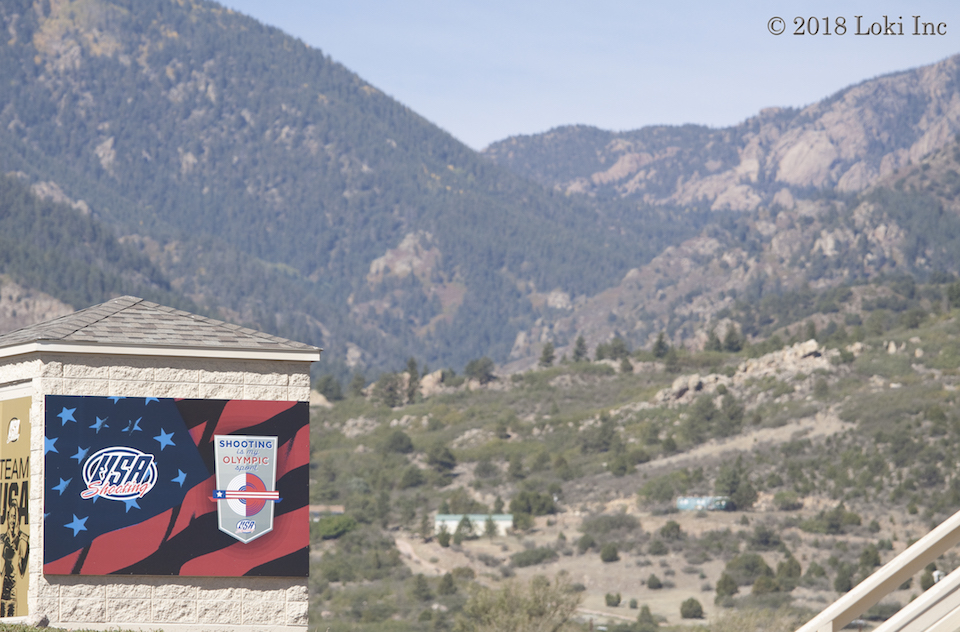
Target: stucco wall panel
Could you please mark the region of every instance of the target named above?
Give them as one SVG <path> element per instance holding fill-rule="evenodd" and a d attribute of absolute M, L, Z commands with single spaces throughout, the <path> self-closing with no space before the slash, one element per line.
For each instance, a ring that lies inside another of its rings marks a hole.
<path fill-rule="evenodd" d="M 88 357 L 79 362 L 67 363 L 63 364 L 63 378 L 70 378 L 93 379 L 102 379 L 107 380 L 110 378 L 111 370 L 116 368 L 112 363 L 105 359 Z"/>
<path fill-rule="evenodd" d="M 287 399 L 288 390 L 286 386 L 273 386 L 251 385 L 244 385 L 244 391 L 243 399 L 254 400 L 269 400 L 278 401 Z"/>
<path fill-rule="evenodd" d="M 287 602 L 286 609 L 286 625 L 295 626 L 306 626 L 308 623 L 308 602 L 304 601 L 300 602 Z"/>
<path fill-rule="evenodd" d="M 61 392 L 56 394 L 71 395 L 104 396 L 111 395 L 109 386 L 110 384 L 108 379 L 83 378 L 72 378 L 64 377 L 61 383 Z"/>
<path fill-rule="evenodd" d="M 197 603 L 198 622 L 208 624 L 228 624 L 232 622 L 240 621 L 239 602 L 234 603 L 222 601 L 199 600 Z"/>
<path fill-rule="evenodd" d="M 62 598 L 60 607 L 62 620 L 63 623 L 73 622 L 82 623 L 102 623 L 106 621 L 106 604 L 104 599 L 72 599 Z"/>
<path fill-rule="evenodd" d="M 169 622 L 176 623 L 197 623 L 197 603 L 195 599 L 187 600 L 153 599 L 153 621 L 159 623 Z"/>
<path fill-rule="evenodd" d="M 201 383 L 199 386 L 199 397 L 205 399 L 244 399 L 244 386 L 240 384 Z"/>
<path fill-rule="evenodd" d="M 281 623 L 285 623 L 286 615 L 286 604 L 283 602 L 279 602 L 263 599 L 265 600 L 245 600 L 242 605 L 242 622 L 246 625 L 267 625 Z"/>

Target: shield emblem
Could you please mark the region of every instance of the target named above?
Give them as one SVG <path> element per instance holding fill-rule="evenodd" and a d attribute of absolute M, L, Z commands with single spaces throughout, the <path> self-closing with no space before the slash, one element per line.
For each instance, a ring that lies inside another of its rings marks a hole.
<path fill-rule="evenodd" d="M 219 529 L 244 543 L 249 542 L 271 531 L 273 527 L 274 503 L 280 500 L 279 493 L 276 489 L 276 462 L 278 438 L 269 436 L 225 435 L 216 435 L 214 439 L 216 471 L 216 488 L 211 499 L 217 502 Z"/>

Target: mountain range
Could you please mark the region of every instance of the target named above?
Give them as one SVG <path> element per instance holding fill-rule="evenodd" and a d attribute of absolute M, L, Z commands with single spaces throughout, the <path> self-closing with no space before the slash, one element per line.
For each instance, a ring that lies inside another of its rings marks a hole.
<path fill-rule="evenodd" d="M 960 127 L 960 101 L 956 99 L 960 65 L 956 56 L 930 66 L 865 81 L 801 109 L 770 107 L 734 127 L 715 129 L 696 125 L 650 127 L 618 133 L 582 126 L 560 127 L 544 134 L 509 138 L 491 145 L 483 153 L 520 174 L 566 192 L 609 197 L 623 197 L 654 204 L 703 205 L 715 210 L 749 211 L 787 201 L 796 194 L 827 189 L 856 193 L 951 141 Z"/>
<path fill-rule="evenodd" d="M 586 127 L 564 127 L 541 135 L 511 138 L 475 152 L 318 50 L 212 2 L 155 0 L 11 0 L 0 5 L 6 40 L 0 47 L 0 108 L 0 165 L 5 237 L 38 258 L 7 257 L 0 268 L 10 285 L 77 309 L 120 293 L 134 293 L 325 347 L 322 370 L 340 375 L 395 370 L 411 356 L 435 366 L 459 367 L 483 354 L 519 369 L 532 363 L 547 340 L 562 350 L 581 334 L 593 345 L 619 335 L 638 348 L 665 330 L 676 343 L 699 344 L 708 329 L 727 319 L 755 338 L 787 324 L 798 312 L 760 324 L 759 301 L 812 287 L 813 293 L 885 274 L 956 273 L 955 136 L 960 129 L 957 56 L 931 66 L 867 81 L 803 109 L 768 109 L 732 128 L 650 127 L 620 134 Z"/>

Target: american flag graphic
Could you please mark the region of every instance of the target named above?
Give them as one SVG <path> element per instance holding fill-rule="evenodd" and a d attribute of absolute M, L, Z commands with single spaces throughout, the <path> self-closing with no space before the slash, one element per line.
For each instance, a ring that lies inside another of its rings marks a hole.
<path fill-rule="evenodd" d="M 116 574 L 204 576 L 306 576 L 308 572 L 308 528 L 309 409 L 306 402 L 62 396 L 48 395 L 45 399 L 44 574 Z M 250 495 L 258 490 L 217 490 L 215 485 L 213 435 L 246 434 L 278 437 L 276 491 L 261 499 Z M 218 530 L 216 492 L 243 493 L 253 502 L 276 501 L 273 531 L 247 545 Z M 84 466 L 94 454 L 99 461 L 87 469 L 85 481 Z"/>

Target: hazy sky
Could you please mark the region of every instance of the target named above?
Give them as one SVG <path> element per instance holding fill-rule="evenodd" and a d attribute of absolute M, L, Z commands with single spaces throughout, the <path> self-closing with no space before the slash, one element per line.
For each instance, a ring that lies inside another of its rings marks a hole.
<path fill-rule="evenodd" d="M 767 106 L 804 106 L 867 78 L 934 62 L 960 52 L 960 1 L 788 2 L 648 2 L 621 0 L 572 1 L 490 0 L 475 3 L 456 0 L 361 0 L 332 2 L 325 0 L 227 0 L 224 4 L 304 40 L 477 150 L 510 135 L 539 133 L 562 124 L 586 124 L 613 130 L 634 129 L 648 125 L 694 123 L 716 126 L 734 125 Z M 932 22 L 945 35 L 912 35 L 916 15 L 921 22 Z M 796 17 L 820 31 L 817 35 L 794 35 Z M 896 35 L 857 35 L 857 14 L 861 32 L 888 26 Z M 837 35 L 837 20 L 845 19 L 846 34 Z M 778 25 L 786 29 L 782 35 L 770 34 Z M 831 35 L 824 35 L 828 17 Z"/>

